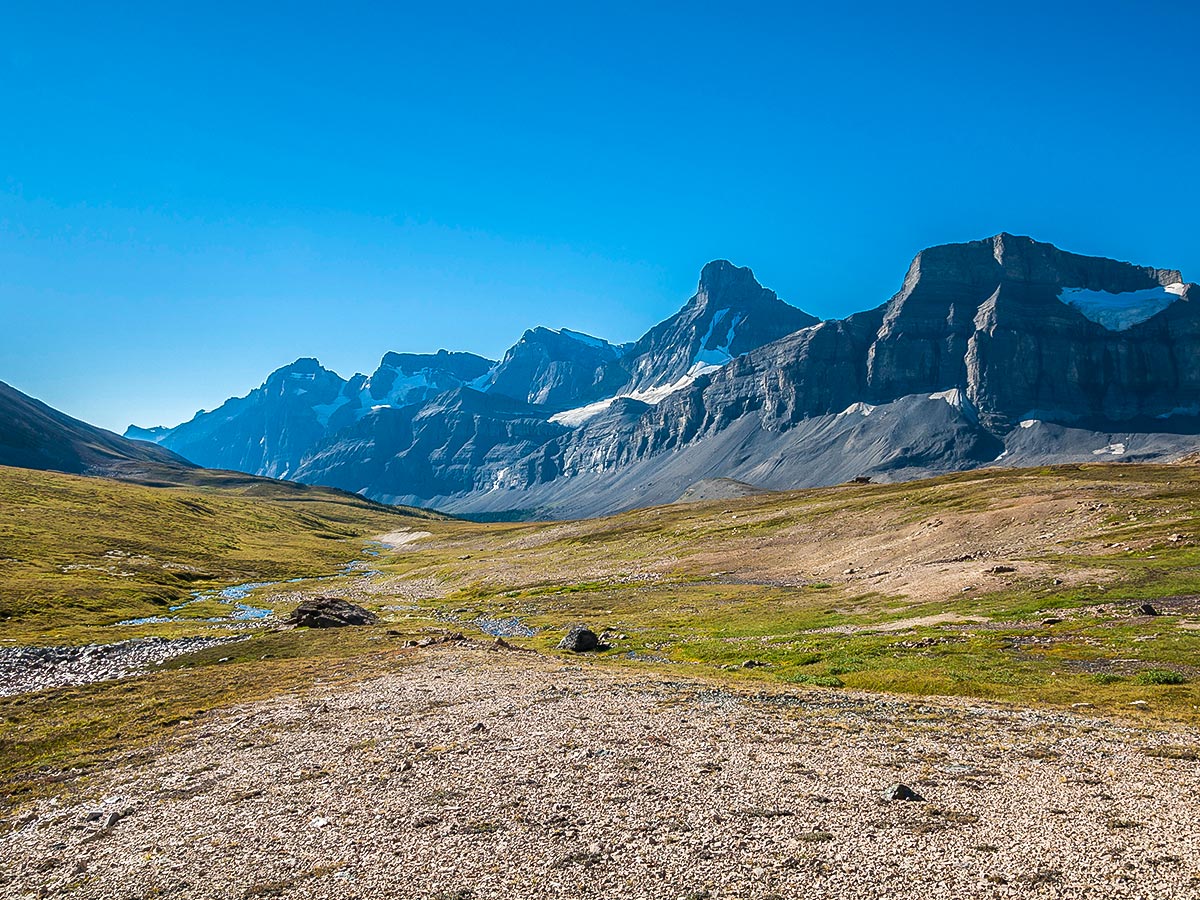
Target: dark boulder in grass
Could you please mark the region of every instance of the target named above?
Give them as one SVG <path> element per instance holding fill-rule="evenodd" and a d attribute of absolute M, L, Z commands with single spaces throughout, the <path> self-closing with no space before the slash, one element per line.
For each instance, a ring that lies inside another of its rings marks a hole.
<path fill-rule="evenodd" d="M 567 634 L 558 644 L 558 648 L 575 652 L 588 652 L 602 649 L 599 639 L 595 632 L 583 625 L 576 625 L 571 627 Z"/>
<path fill-rule="evenodd" d="M 327 597 L 320 597 L 315 599 L 303 601 L 283 623 L 302 627 L 319 628 L 358 626 L 374 624 L 379 620 L 375 614 L 361 607 L 339 598 Z"/>

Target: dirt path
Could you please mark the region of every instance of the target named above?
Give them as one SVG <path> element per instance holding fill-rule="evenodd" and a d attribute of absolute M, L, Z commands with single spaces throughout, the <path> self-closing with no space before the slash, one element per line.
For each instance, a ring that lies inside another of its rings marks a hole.
<path fill-rule="evenodd" d="M 699 683 L 612 674 L 590 664 L 568 665 L 531 654 L 433 648 L 397 657 L 397 673 L 359 684 L 318 686 L 308 693 L 233 709 L 193 732 L 187 746 L 140 765 L 101 772 L 66 800 L 23 809 L 0 839 L 0 896 L 31 897 L 63 892 L 73 897 L 496 898 L 724 898 L 815 897 L 870 898 L 1120 897 L 1183 900 L 1200 896 L 1199 735 L 1053 713 L 866 697 L 842 692 L 735 694 Z M 914 786 L 929 802 L 882 803 L 878 794 L 896 780 Z"/>

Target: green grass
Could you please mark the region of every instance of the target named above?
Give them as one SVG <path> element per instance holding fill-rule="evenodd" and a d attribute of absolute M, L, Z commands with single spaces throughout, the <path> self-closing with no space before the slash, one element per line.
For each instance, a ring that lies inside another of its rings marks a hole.
<path fill-rule="evenodd" d="M 1181 673 L 1169 670 L 1157 669 L 1150 669 L 1139 673 L 1134 681 L 1141 685 L 1179 685 L 1187 683 L 1188 679 Z"/>

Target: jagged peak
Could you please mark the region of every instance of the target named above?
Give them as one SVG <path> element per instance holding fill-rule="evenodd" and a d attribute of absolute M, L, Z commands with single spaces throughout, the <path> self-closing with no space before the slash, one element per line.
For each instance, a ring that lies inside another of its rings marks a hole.
<path fill-rule="evenodd" d="M 724 258 L 708 262 L 701 271 L 697 289 L 697 297 L 701 303 L 710 302 L 715 299 L 721 301 L 732 299 L 731 295 L 739 295 L 747 299 L 759 299 L 763 293 L 775 299 L 775 293 L 763 287 L 757 280 L 750 268 L 737 266 Z"/>
<path fill-rule="evenodd" d="M 737 266 L 724 258 L 708 262 L 702 269 L 696 294 L 680 312 L 700 313 L 703 317 L 721 310 L 743 311 L 749 313 L 778 313 L 787 315 L 795 329 L 817 323 L 819 319 L 785 302 L 772 290 L 763 286 L 749 267 Z"/>
<path fill-rule="evenodd" d="M 277 369 L 273 374 L 290 371 L 305 372 L 312 372 L 324 369 L 316 357 L 301 357 L 292 362 Z"/>
<path fill-rule="evenodd" d="M 483 370 L 495 364 L 495 361 L 466 351 L 452 351 L 440 349 L 433 353 L 418 353 L 391 351 L 385 353 L 379 365 L 379 369 L 390 368 L 400 371 L 411 372 L 433 368 L 443 368 L 453 371 L 465 365 L 479 367 Z"/>
<path fill-rule="evenodd" d="M 616 355 L 618 348 L 605 339 L 567 328 L 555 329 L 540 325 L 525 331 L 515 345 L 506 353 L 506 358 L 510 357 L 515 350 L 522 345 L 533 343 L 554 345 L 560 347 L 579 346 Z"/>

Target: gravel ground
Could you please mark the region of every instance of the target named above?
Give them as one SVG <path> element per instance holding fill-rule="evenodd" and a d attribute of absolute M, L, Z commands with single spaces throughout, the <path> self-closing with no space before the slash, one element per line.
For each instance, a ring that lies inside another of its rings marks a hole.
<path fill-rule="evenodd" d="M 767 898 L 771 897 L 904 898 L 1031 897 L 1200 898 L 1199 733 L 1057 713 L 995 708 L 950 701 L 921 703 L 841 692 L 734 693 L 702 683 L 621 674 L 538 656 L 445 646 L 406 651 L 395 674 L 349 685 L 320 684 L 307 693 L 230 709 L 190 733 L 183 746 L 148 762 L 113 767 L 76 788 L 72 796 L 22 808 L 0 831 L 0 896 L 401 898 Z M 898 780 L 915 788 L 928 802 L 881 802 L 880 791 Z"/>
<path fill-rule="evenodd" d="M 170 639 L 158 637 L 126 640 L 110 644 L 77 646 L 27 646 L 0 648 L 0 696 L 7 696 L 54 687 L 73 686 L 134 675 L 177 656 L 244 639 L 240 636 L 216 638 L 188 638 Z"/>

